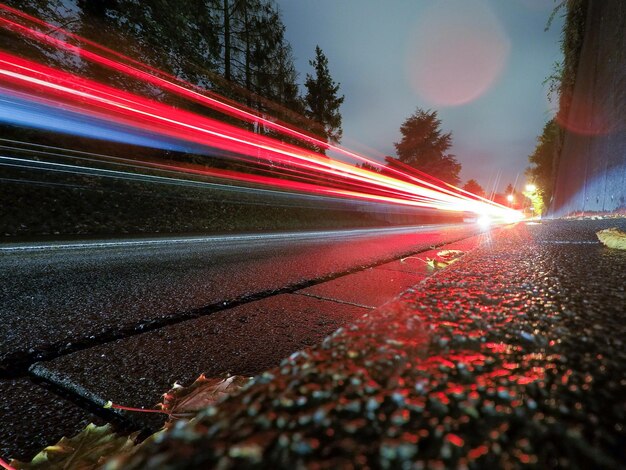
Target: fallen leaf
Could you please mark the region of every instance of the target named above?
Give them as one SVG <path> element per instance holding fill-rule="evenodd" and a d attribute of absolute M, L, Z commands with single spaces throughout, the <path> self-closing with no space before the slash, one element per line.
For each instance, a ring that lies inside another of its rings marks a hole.
<path fill-rule="evenodd" d="M 458 260 L 464 253 L 463 251 L 459 250 L 443 250 L 438 252 L 435 258 L 428 258 L 424 259 L 414 256 L 410 256 L 400 259 L 400 262 L 404 264 L 407 259 L 417 259 L 424 262 L 432 269 L 441 269 Z"/>
<path fill-rule="evenodd" d="M 617 249 L 626 250 L 626 232 L 623 231 L 617 228 L 610 228 L 604 230 L 598 231 L 596 234 L 599 240 L 606 246 L 610 248 Z"/>
<path fill-rule="evenodd" d="M 444 268 L 450 264 L 450 262 L 443 261 L 436 259 L 426 258 L 426 262 L 429 267 L 433 269 L 440 269 Z"/>
<path fill-rule="evenodd" d="M 429 258 L 426 259 L 427 265 L 433 269 L 441 269 L 446 267 L 459 259 L 464 253 L 463 251 L 459 250 L 444 250 L 437 252 L 437 256 L 433 259 Z"/>
<path fill-rule="evenodd" d="M 192 418 L 201 410 L 220 401 L 222 398 L 240 389 L 250 381 L 251 377 L 235 376 L 212 378 L 206 378 L 203 373 L 194 383 L 187 387 L 182 387 L 177 384 L 168 392 L 163 395 L 163 402 L 159 405 L 162 411 L 168 414 L 170 418 L 168 422 L 165 426 L 167 427 L 173 422 L 182 418 Z"/>
<path fill-rule="evenodd" d="M 56 444 L 45 448 L 35 456 L 31 462 L 22 462 L 14 459 L 10 464 L 16 469 L 34 469 L 59 470 L 70 469 L 90 470 L 98 468 L 110 457 L 131 451 L 135 446 L 135 439 L 139 433 L 135 433 L 128 436 L 120 436 L 113 432 L 109 424 L 100 427 L 90 423 L 77 435 L 69 439 L 64 437 Z"/>
<path fill-rule="evenodd" d="M 400 263 L 405 263 L 407 259 L 415 259 L 419 260 L 423 262 L 427 262 L 427 261 L 415 256 L 409 256 L 400 259 Z"/>
<path fill-rule="evenodd" d="M 437 253 L 437 256 L 443 260 L 446 261 L 456 260 L 464 254 L 464 252 L 460 250 L 442 250 Z"/>

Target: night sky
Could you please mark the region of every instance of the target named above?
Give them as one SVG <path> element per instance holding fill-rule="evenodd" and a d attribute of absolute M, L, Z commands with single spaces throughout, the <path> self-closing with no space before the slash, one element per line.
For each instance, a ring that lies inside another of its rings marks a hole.
<path fill-rule="evenodd" d="M 311 69 L 308 63 L 318 43 L 327 56 L 332 76 L 340 85 L 346 99 L 341 108 L 344 132 L 343 145 L 379 160 L 385 155 L 395 155 L 394 143 L 400 139 L 399 126 L 418 107 L 438 110 L 444 131 L 452 131 L 454 146 L 452 151 L 463 165 L 462 182 L 474 177 L 488 190 L 501 190 L 518 177 L 517 188 L 522 188 L 527 161 L 545 122 L 552 116 L 542 81 L 551 73 L 553 63 L 560 58 L 559 43 L 562 20 L 559 15 L 548 32 L 543 32 L 554 4 L 552 0 L 277 0 L 287 29 L 286 36 L 292 45 L 301 82 Z"/>

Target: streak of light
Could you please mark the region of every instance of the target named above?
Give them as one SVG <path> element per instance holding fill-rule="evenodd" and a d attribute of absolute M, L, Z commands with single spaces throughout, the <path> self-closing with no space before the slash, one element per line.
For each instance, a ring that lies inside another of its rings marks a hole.
<path fill-rule="evenodd" d="M 312 144 L 324 149 L 328 149 L 361 162 L 383 168 L 380 163 L 340 147 L 328 143 L 278 121 L 266 119 L 254 111 L 226 101 L 223 97 L 186 82 L 110 49 L 104 47 L 79 35 L 58 27 L 0 3 L 0 8 L 21 19 L 40 26 L 78 41 L 100 52 L 99 54 L 88 49 L 79 47 L 45 33 L 4 18 L 0 18 L 0 23 L 9 29 L 19 32 L 34 39 L 76 54 L 83 58 L 108 68 L 162 88 L 178 95 L 250 123 L 259 123 L 267 128 Z M 448 192 L 451 187 L 450 195 L 460 190 L 448 184 L 446 188 L 438 186 L 427 180 L 416 178 L 409 173 L 403 172 L 396 169 L 387 167 L 386 171 L 393 173 L 403 178 L 407 178 L 421 185 L 431 187 L 438 191 Z M 115 57 L 124 62 L 116 61 L 102 55 L 102 53 Z"/>
<path fill-rule="evenodd" d="M 308 179 L 309 183 L 266 176 L 238 174 L 210 169 L 199 170 L 205 175 L 221 177 L 295 191 L 447 210 L 486 213 L 502 217 L 512 217 L 515 213 L 511 209 L 467 195 L 450 185 L 437 184 L 392 168 L 387 170 L 403 178 L 400 179 L 355 167 L 295 146 L 167 105 L 4 53 L 0 53 L 0 79 L 11 89 L 11 93 L 40 106 L 58 106 L 71 115 L 90 118 L 98 123 L 140 135 L 156 136 L 168 142 L 190 144 L 238 155 L 271 168 L 277 163 L 284 168 L 275 171 L 290 171 Z M 259 122 L 259 116 L 183 86 L 121 63 L 112 60 L 2 18 L 4 25 L 56 46 L 66 48 L 96 62 L 217 109 L 250 122 Z M 263 125 L 325 148 L 330 146 L 303 133 L 268 120 L 262 120 Z M 333 148 L 360 161 L 380 165 L 361 156 L 337 147 Z M 331 179 L 330 187 L 315 183 L 316 178 L 320 181 Z M 20 124 L 38 125 L 32 117 L 29 122 Z M 334 187 L 340 182 L 344 187 Z"/>
<path fill-rule="evenodd" d="M 0 166 L 16 168 L 25 168 L 37 170 L 44 170 L 49 172 L 88 176 L 94 176 L 144 182 L 159 183 L 170 185 L 179 185 L 193 187 L 216 189 L 246 193 L 262 193 L 270 195 L 284 195 L 284 193 L 275 190 L 226 185 L 151 175 L 75 165 L 21 159 L 12 157 L 0 156 Z M 290 193 L 290 196 L 298 196 L 308 198 L 314 198 L 321 201 L 330 196 L 342 195 L 364 200 L 381 200 L 368 194 L 323 187 L 318 185 L 310 185 L 292 182 L 282 185 L 283 189 L 297 191 L 305 191 L 309 193 Z M 271 184 L 278 185 L 286 182 L 278 180 L 272 182 L 271 178 L 245 174 L 236 174 L 232 172 L 229 177 L 240 182 L 255 183 L 264 182 Z M 394 202 L 389 197 L 387 202 Z"/>
<path fill-rule="evenodd" d="M 0 4 L 0 9 L 8 12 L 77 40 L 107 54 L 111 54 L 125 62 L 133 63 L 134 67 L 115 61 L 87 49 L 76 46 L 52 36 L 9 20 L 5 18 L 0 18 L 0 24 L 9 29 L 81 56 L 83 58 L 108 68 L 128 75 L 160 87 L 164 89 L 250 123 L 260 123 L 267 128 L 326 148 L 330 147 L 327 143 L 296 129 L 291 128 L 286 124 L 264 118 L 254 111 L 243 107 L 226 102 L 224 98 L 186 82 L 113 51 L 68 31 L 33 17 L 13 8 Z M 149 70 L 149 73 L 141 69 Z"/>
<path fill-rule="evenodd" d="M 116 52 L 106 48 L 68 31 L 9 7 L 0 4 L 0 8 L 20 18 L 42 26 L 88 45 L 102 52 L 106 53 L 150 71 L 152 73 L 147 73 L 135 67 L 131 67 L 125 64 L 117 62 L 88 50 L 75 46 L 46 34 L 5 19 L 2 21 L 11 29 L 16 29 L 24 34 L 47 43 L 78 54 L 83 58 L 161 87 L 170 91 L 241 119 L 248 122 L 261 123 L 266 127 L 290 136 L 298 138 L 314 144 L 322 148 L 329 148 L 361 161 L 380 167 L 381 164 L 339 147 L 334 146 L 280 123 L 261 118 L 258 114 L 253 111 L 243 109 L 224 102 L 224 98 L 216 99 L 216 95 L 201 89 Z M 446 192 L 445 188 L 434 186 L 427 181 L 416 179 L 393 168 L 387 168 L 387 170 L 412 179 L 418 183 Z M 167 77 L 167 79 L 160 78 L 158 75 Z"/>
<path fill-rule="evenodd" d="M 81 160 L 92 163 L 97 163 L 105 160 L 116 165 L 135 170 L 138 166 L 180 176 L 180 175 L 218 178 L 223 180 L 236 181 L 248 184 L 253 184 L 257 183 L 268 184 L 288 190 L 309 190 L 314 191 L 320 187 L 319 181 L 313 178 L 310 180 L 318 184 L 314 186 L 308 186 L 302 185 L 294 186 L 279 179 L 263 178 L 230 170 L 209 169 L 198 165 L 186 164 L 182 166 L 174 164 L 160 163 L 134 159 L 128 159 L 84 152 L 75 152 L 86 156 L 73 156 L 71 160 Z M 88 168 L 67 165 L 63 170 L 54 170 L 58 172 L 90 175 Z M 141 180 L 140 176 L 135 173 L 107 173 L 99 172 L 98 176 L 108 176 L 121 178 L 123 174 L 127 176 L 123 179 L 130 179 Z M 27 152 L 41 156 L 45 155 L 58 157 L 63 155 L 62 153 L 39 150 Z M 183 180 L 179 180 L 175 178 L 157 180 L 153 178 L 150 182 L 185 184 Z M 0 145 L 0 148 L 20 152 L 24 152 L 23 148 L 17 147 Z M 341 183 L 340 179 L 336 181 L 329 178 L 327 183 Z M 368 187 L 365 185 L 351 184 L 352 187 Z M 37 147 L 55 149 L 55 147 L 37 145 Z M 31 159 L 29 165 L 44 165 L 37 162 L 33 163 Z M 0 141 L 22 143 L 5 139 L 0 139 Z M 389 191 L 381 190 L 380 194 L 390 193 Z M 337 194 L 350 194 L 344 191 Z M 100 158 L 94 159 L 89 156 L 95 156 Z M 280 176 L 280 171 L 273 174 Z M 91 172 L 92 177 L 97 172 Z M 216 187 L 214 182 L 212 187 Z M 344 181 L 344 190 L 346 185 Z M 266 193 L 270 191 L 266 189 Z"/>
<path fill-rule="evenodd" d="M 460 208 L 458 199 L 431 189 L 410 184 L 309 153 L 302 153 L 302 149 L 252 134 L 246 131 L 179 110 L 90 81 L 73 76 L 0 52 L 0 61 L 3 65 L 0 75 L 4 76 L 6 81 L 29 91 L 33 86 L 60 100 L 62 105 L 82 115 L 86 114 L 103 119 L 109 118 L 120 124 L 154 133 L 160 133 L 174 138 L 217 147 L 224 150 L 250 153 L 250 148 L 266 150 L 273 158 L 280 157 L 284 163 L 374 185 L 373 189 L 386 191 L 390 187 L 399 192 L 402 198 L 377 194 L 367 194 L 346 190 L 317 187 L 300 183 L 273 180 L 256 176 L 246 179 L 265 184 L 276 184 L 293 189 L 367 200 L 375 200 L 451 210 L 469 210 L 478 202 L 469 200 L 465 204 L 470 203 L 469 208 Z M 78 105 L 69 102 L 78 97 Z M 402 195 L 402 190 L 406 191 L 408 185 L 411 191 Z M 162 121 L 169 125 L 164 128 Z"/>
<path fill-rule="evenodd" d="M 77 98 L 93 107 L 123 115 L 117 122 L 133 126 L 152 133 L 159 132 L 182 140 L 191 138 L 197 143 L 206 144 L 209 136 L 211 145 L 228 151 L 250 152 L 250 147 L 266 151 L 280 158 L 281 162 L 354 180 L 377 184 L 384 190 L 386 187 L 380 180 L 398 188 L 396 183 L 405 184 L 394 179 L 363 170 L 319 156 L 301 153 L 301 149 L 252 134 L 246 131 L 163 105 L 83 79 L 74 80 L 69 74 L 63 73 L 0 53 L 0 61 L 5 67 L 0 74 L 17 83 L 25 82 L 28 87 L 39 87 L 62 99 Z M 427 196 L 436 196 L 436 192 L 422 187 L 422 191 Z M 83 115 L 87 110 L 80 107 L 74 109 L 81 110 Z M 87 114 L 99 116 L 91 110 Z M 162 127 L 163 122 L 171 127 Z M 65 107 L 71 106 L 66 100 Z M 48 81 L 56 78 L 55 83 Z"/>
<path fill-rule="evenodd" d="M 170 139 L 138 132 L 132 133 L 122 126 L 100 120 L 87 116 L 81 116 L 75 113 L 71 113 L 69 109 L 61 109 L 52 102 L 39 99 L 37 103 L 26 95 L 19 96 L 15 93 L 10 95 L 8 91 L 0 89 L 0 122 L 36 128 L 62 133 L 85 137 L 92 137 L 97 135 L 99 139 L 166 150 L 173 150 L 183 152 L 192 152 L 192 147 Z"/>
<path fill-rule="evenodd" d="M 139 168 L 157 171 L 161 174 L 173 175 L 176 177 L 167 179 L 181 185 L 187 183 L 202 185 L 200 181 L 188 179 L 190 176 L 205 177 L 210 170 L 199 165 L 185 164 L 185 166 L 163 163 L 152 162 L 147 160 L 133 159 L 73 150 L 0 138 L 0 142 L 14 143 L 18 145 L 0 145 L 0 149 L 17 153 L 38 156 L 54 157 L 58 158 L 76 160 L 94 164 L 100 164 L 105 163 L 135 171 L 129 174 L 140 176 L 142 175 L 135 172 Z M 228 178 L 229 173 L 215 169 L 209 177 L 219 177 Z M 212 183 L 212 187 L 220 187 L 224 189 L 233 188 L 231 185 Z M 35 149 L 24 148 L 24 145 L 34 147 Z M 264 189 L 266 193 L 275 191 Z M 187 179 L 180 179 L 183 174 Z M 34 160 L 22 160 L 26 162 L 31 162 Z M 277 176 L 282 173 L 274 171 Z M 231 170 L 232 175 L 237 173 Z M 233 187 L 236 189 L 241 187 Z"/>
<path fill-rule="evenodd" d="M 301 231 L 293 232 L 249 234 L 238 235 L 234 234 L 200 237 L 152 238 L 133 240 L 101 240 L 69 242 L 45 243 L 32 244 L 28 243 L 6 244 L 0 245 L 0 252 L 15 252 L 96 248 L 127 247 L 180 244 L 207 243 L 213 245 L 220 243 L 226 245 L 277 242 L 307 241 L 335 240 L 342 239 L 351 241 L 357 238 L 363 238 L 383 235 L 414 234 L 418 232 L 426 232 L 458 228 L 463 225 L 445 224 L 436 225 L 354 229 L 321 230 L 303 232 Z"/>

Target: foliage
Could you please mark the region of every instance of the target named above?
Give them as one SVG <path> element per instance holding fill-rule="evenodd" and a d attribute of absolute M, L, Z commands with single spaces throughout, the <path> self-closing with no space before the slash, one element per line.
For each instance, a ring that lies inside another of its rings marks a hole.
<path fill-rule="evenodd" d="M 309 118 L 321 126 L 311 130 L 325 141 L 336 144 L 340 142 L 342 135 L 342 119 L 339 109 L 344 100 L 344 96 L 338 96 L 340 84 L 333 81 L 329 71 L 327 58 L 319 46 L 316 46 L 315 53 L 315 58 L 308 63 L 314 68 L 314 75 L 307 74 L 305 84 L 307 91 L 305 98 L 306 108 L 306 113 Z"/>
<path fill-rule="evenodd" d="M 487 195 L 486 194 L 484 190 L 480 184 L 475 180 L 473 179 L 469 179 L 465 184 L 462 189 L 466 191 L 476 195 L 480 197 L 484 197 Z"/>
<path fill-rule="evenodd" d="M 434 258 L 426 258 L 425 260 L 421 258 L 413 256 L 406 257 L 400 259 L 400 262 L 403 263 L 408 259 L 417 259 L 426 263 L 430 269 L 442 269 L 455 262 L 466 253 L 460 250 L 455 250 L 449 249 L 437 252 Z"/>
<path fill-rule="evenodd" d="M 135 448 L 135 440 L 138 433 L 127 436 L 119 436 L 113 432 L 109 424 L 100 427 L 90 424 L 77 435 L 71 438 L 63 437 L 57 444 L 47 447 L 37 454 L 31 462 L 12 461 L 11 466 L 19 470 L 36 470 L 40 469 L 53 470 L 73 469 L 90 470 L 99 468 L 108 458 L 129 452 Z"/>
<path fill-rule="evenodd" d="M 251 377 L 233 376 L 206 378 L 203 373 L 189 387 L 183 387 L 177 384 L 169 391 L 163 395 L 163 402 L 158 405 L 160 410 L 145 410 L 116 405 L 108 401 L 105 407 L 141 412 L 162 412 L 169 417 L 162 430 L 150 436 L 140 444 L 135 445 L 139 432 L 126 436 L 118 436 L 108 424 L 99 427 L 90 423 L 78 434 L 71 438 L 63 437 L 57 444 L 47 447 L 35 456 L 31 462 L 12 461 L 10 465 L 17 470 L 37 470 L 41 469 L 60 470 L 67 469 L 94 470 L 101 467 L 108 459 L 118 459 L 137 450 L 140 446 L 155 440 L 157 436 L 179 419 L 191 419 L 200 411 L 215 404 L 240 389 L 251 381 Z"/>
<path fill-rule="evenodd" d="M 368 163 L 369 162 L 360 162 L 362 163 L 357 163 L 355 166 L 362 169 L 372 172 L 377 173 L 383 173 L 383 167 Z"/>
<path fill-rule="evenodd" d="M 394 143 L 399 161 L 451 184 L 458 185 L 461 166 L 457 161 L 454 155 L 447 153 L 452 145 L 451 132 L 443 133 L 440 128 L 441 122 L 436 111 L 429 110 L 427 111 L 417 108 L 416 112 L 404 121 L 400 129 L 402 136 L 400 142 Z"/>
<path fill-rule="evenodd" d="M 548 122 L 544 128 L 535 151 L 529 158 L 530 162 L 533 166 L 527 170 L 527 174 L 533 179 L 542 193 L 543 200 L 549 205 L 552 196 L 555 176 L 559 163 L 564 136 L 564 132 L 560 124 L 567 122 L 573 94 L 585 32 L 586 14 L 589 0 L 560 0 L 551 13 L 546 26 L 546 31 L 550 28 L 554 19 L 560 12 L 565 11 L 565 20 L 561 36 L 561 50 L 563 57 L 561 61 L 555 62 L 553 71 L 544 82 L 548 89 L 548 99 L 552 100 L 555 94 L 558 98 L 559 107 L 555 119 Z"/>
<path fill-rule="evenodd" d="M 610 228 L 604 230 L 598 231 L 596 234 L 598 238 L 603 244 L 609 248 L 615 249 L 626 250 L 626 232 L 623 231 L 617 228 Z"/>
<path fill-rule="evenodd" d="M 535 188 L 531 190 L 529 189 L 523 191 L 523 195 L 531 201 L 531 206 L 534 216 L 540 216 L 543 214 L 545 207 L 544 200 L 540 189 L 535 185 Z"/>
<path fill-rule="evenodd" d="M 529 157 L 529 161 L 532 166 L 527 169 L 526 173 L 529 178 L 537 187 L 539 192 L 546 203 L 551 202 L 554 182 L 554 160 L 559 147 L 559 139 L 560 131 L 558 125 L 553 118 L 545 124 L 542 134 L 537 139 L 537 145 L 534 151 Z"/>
<path fill-rule="evenodd" d="M 272 1 L 262 0 L 212 0 L 221 5 L 214 9 L 218 18 L 217 28 L 221 54 L 219 71 L 228 82 L 241 86 L 250 92 L 245 94 L 246 103 L 261 111 L 266 111 L 270 107 L 275 111 L 284 106 L 300 113 L 303 111 L 303 103 L 298 94 L 297 73 L 295 69 L 291 47 L 285 38 L 285 28 L 280 13 Z M 227 93 L 233 89 L 222 83 L 223 91 Z M 280 106 L 272 107 L 270 101 Z"/>
<path fill-rule="evenodd" d="M 73 54 L 62 51 L 33 39 L 23 36 L 16 40 L 15 34 L 4 28 L 0 28 L 0 41 L 3 51 L 9 52 L 53 66 L 61 66 L 66 70 L 74 72 L 79 69 L 79 61 L 73 60 Z M 80 20 L 80 16 L 64 8 L 63 0 L 5 0 L 3 3 L 50 23 L 75 31 Z M 46 33 L 52 32 L 46 29 Z"/>
<path fill-rule="evenodd" d="M 562 72 L 560 81 L 559 92 L 560 105 L 559 114 L 559 118 L 563 123 L 567 117 L 571 103 L 584 37 L 585 33 L 585 24 L 588 5 L 588 0 L 563 0 L 566 4 L 566 16 L 562 34 L 561 45 L 561 49 L 563 53 Z"/>
<path fill-rule="evenodd" d="M 548 85 L 548 99 L 556 93 L 559 98 L 560 109 L 559 113 L 568 113 L 579 61 L 585 32 L 585 19 L 589 0 L 560 0 L 553 10 L 547 22 L 545 30 L 549 29 L 558 13 L 564 10 L 565 21 L 563 27 L 560 44 L 563 57 L 561 61 L 555 62 L 552 74 L 545 79 L 544 84 Z"/>
<path fill-rule="evenodd" d="M 432 269 L 442 269 L 455 262 L 459 260 L 465 253 L 460 250 L 443 250 L 438 252 L 434 258 L 427 258 L 426 262 L 428 266 Z"/>
<path fill-rule="evenodd" d="M 206 378 L 202 373 L 191 386 L 185 387 L 175 384 L 173 388 L 163 396 L 163 402 L 160 406 L 161 410 L 169 416 L 169 420 L 164 427 L 169 428 L 174 421 L 184 418 L 190 419 L 201 410 L 216 403 L 230 394 L 238 390 L 251 381 L 251 377 L 236 376 L 232 376 L 212 378 Z"/>
<path fill-rule="evenodd" d="M 204 71 L 215 69 L 218 58 L 219 47 L 215 24 L 215 15 L 205 2 L 180 2 L 176 0 L 145 0 L 138 2 L 131 0 L 78 0 L 78 6 L 82 9 L 81 35 L 123 51 L 147 64 L 155 66 L 180 78 L 202 86 L 209 86 Z M 120 37 L 129 39 L 121 44 L 115 40 Z"/>

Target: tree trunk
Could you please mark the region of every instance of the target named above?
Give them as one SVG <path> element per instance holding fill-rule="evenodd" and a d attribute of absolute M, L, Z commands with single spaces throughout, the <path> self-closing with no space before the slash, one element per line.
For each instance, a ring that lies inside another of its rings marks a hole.
<path fill-rule="evenodd" d="M 230 19 L 229 4 L 229 0 L 223 0 L 224 12 L 224 24 L 223 22 L 224 30 L 224 76 L 226 80 L 231 81 L 231 63 L 230 32 Z"/>

